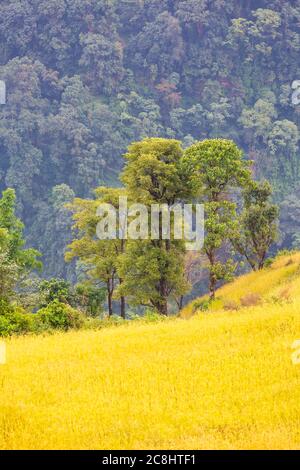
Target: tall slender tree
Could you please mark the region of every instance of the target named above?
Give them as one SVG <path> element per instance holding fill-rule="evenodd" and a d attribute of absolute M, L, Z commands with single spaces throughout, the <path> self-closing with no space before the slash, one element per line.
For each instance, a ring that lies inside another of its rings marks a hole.
<path fill-rule="evenodd" d="M 184 278 L 184 245 L 181 240 L 165 239 L 162 232 L 162 213 L 160 212 L 159 234 L 156 239 L 140 240 L 131 241 L 128 245 L 126 253 L 123 257 L 120 269 L 124 277 L 124 283 L 121 291 L 126 292 L 132 302 L 139 302 L 145 305 L 150 305 L 156 309 L 163 315 L 168 315 L 168 301 L 171 294 L 179 295 L 184 292 L 186 285 Z M 121 178 L 132 201 L 145 204 L 149 212 L 152 204 L 160 205 L 165 203 L 169 207 L 178 202 L 189 200 L 192 193 L 182 167 L 181 162 L 183 151 L 179 141 L 160 138 L 149 138 L 139 142 L 133 143 L 125 156 L 127 164 L 122 174 Z"/>
<path fill-rule="evenodd" d="M 77 257 L 87 268 L 87 273 L 90 279 L 96 282 L 102 282 L 106 285 L 108 310 L 110 316 L 113 315 L 113 297 L 117 284 L 122 282 L 122 278 L 119 279 L 117 269 L 118 257 L 124 252 L 125 246 L 125 241 L 119 238 L 106 240 L 98 239 L 96 232 L 100 217 L 97 214 L 97 210 L 100 204 L 108 203 L 117 208 L 120 196 L 125 194 L 123 189 L 106 188 L 102 187 L 95 191 L 95 199 L 88 200 L 77 198 L 68 206 L 73 213 L 73 217 L 75 221 L 74 228 L 77 232 L 77 236 L 68 247 L 65 257 L 66 261 L 70 261 Z M 124 319 L 126 315 L 125 308 L 125 298 L 121 295 L 121 315 Z"/>
<path fill-rule="evenodd" d="M 234 262 L 229 258 L 224 262 L 221 255 L 230 239 L 230 233 L 235 229 L 235 218 L 236 204 L 233 199 L 232 191 L 245 186 L 251 179 L 248 161 L 243 160 L 242 152 L 233 141 L 222 139 L 207 139 L 193 145 L 186 150 L 183 160 L 183 166 L 188 169 L 194 189 L 205 206 L 205 238 L 203 250 L 207 257 L 209 269 L 209 284 L 210 298 L 214 300 L 217 282 L 221 280 L 228 280 L 232 275 L 234 268 Z"/>
<path fill-rule="evenodd" d="M 269 250 L 271 246 L 276 240 L 278 232 L 278 224 L 279 208 L 271 202 L 272 190 L 271 185 L 267 181 L 259 182 L 251 182 L 244 191 L 243 195 L 244 203 L 244 208 L 239 219 L 238 230 L 232 239 L 233 245 L 240 254 L 244 256 L 253 270 L 259 270 L 263 268 Z"/>

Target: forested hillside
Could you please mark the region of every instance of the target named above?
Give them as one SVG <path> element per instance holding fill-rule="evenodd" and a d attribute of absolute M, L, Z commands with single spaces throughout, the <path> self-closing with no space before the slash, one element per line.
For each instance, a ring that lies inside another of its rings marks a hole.
<path fill-rule="evenodd" d="M 300 79 L 300 0 L 19 0 L 0 0 L 0 79 L 6 81 L 8 102 L 0 107 L 0 189 L 15 188 L 19 204 L 18 211 L 27 228 L 27 242 L 44 253 L 45 275 L 74 277 L 75 265 L 64 263 L 63 254 L 71 236 L 71 220 L 64 206 L 76 196 L 87 197 L 101 184 L 119 185 L 118 175 L 123 165 L 122 155 L 130 142 L 151 136 L 181 139 L 186 147 L 199 139 L 219 137 L 233 139 L 254 163 L 255 178 L 268 178 L 273 185 L 276 201 L 282 206 L 280 246 L 299 248 L 300 185 L 299 180 L 300 164 L 299 136 L 300 106 L 292 103 L 292 82 Z"/>

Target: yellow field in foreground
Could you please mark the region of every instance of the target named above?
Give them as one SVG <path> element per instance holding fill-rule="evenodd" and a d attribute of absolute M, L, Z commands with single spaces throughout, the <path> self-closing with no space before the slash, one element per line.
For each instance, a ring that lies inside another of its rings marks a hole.
<path fill-rule="evenodd" d="M 298 302 L 279 307 L 268 305 L 244 309 L 234 313 L 219 313 L 196 316 L 189 320 L 177 319 L 165 323 L 127 326 L 99 331 L 85 331 L 42 337 L 20 337 L 7 341 L 7 364 L 0 366 L 0 449 L 162 449 L 261 448 L 265 449 L 300 448 L 300 366 L 293 365 L 291 359 L 291 344 L 300 337 L 300 310 Z"/>

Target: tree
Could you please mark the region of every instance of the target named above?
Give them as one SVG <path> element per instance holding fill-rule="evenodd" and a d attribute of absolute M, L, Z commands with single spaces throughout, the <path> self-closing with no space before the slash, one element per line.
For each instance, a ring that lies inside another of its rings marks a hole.
<path fill-rule="evenodd" d="M 117 224 L 120 224 L 120 216 L 119 207 L 120 197 L 127 197 L 127 193 L 126 190 L 117 188 L 109 188 L 101 187 L 95 190 L 96 197 L 99 204 L 103 203 L 109 204 L 116 209 L 116 219 Z M 116 276 L 118 279 L 119 285 L 121 286 L 123 282 L 123 276 L 119 274 L 117 267 L 118 267 L 118 258 L 124 254 L 126 250 L 126 245 L 127 241 L 122 238 L 117 238 L 117 239 L 108 241 L 108 244 L 111 245 L 108 249 L 112 249 L 112 254 L 114 258 L 113 263 L 115 270 Z M 125 296 L 121 292 L 120 296 L 120 313 L 122 318 L 125 319 L 126 317 L 126 301 Z"/>
<path fill-rule="evenodd" d="M 181 240 L 163 239 L 162 228 L 162 215 L 160 211 L 160 226 L 157 240 L 135 240 L 128 243 L 126 252 L 121 259 L 119 270 L 124 278 L 124 283 L 120 291 L 126 292 L 132 303 L 138 302 L 150 305 L 159 311 L 163 315 L 168 315 L 168 300 L 171 294 L 175 296 L 184 292 L 186 287 L 184 279 L 184 245 Z M 192 193 L 181 164 L 183 152 L 179 141 L 159 138 L 151 138 L 134 143 L 130 146 L 126 155 L 127 164 L 122 174 L 121 178 L 132 202 L 145 204 L 149 211 L 152 204 L 165 204 L 169 207 L 178 202 L 189 200 Z"/>
<path fill-rule="evenodd" d="M 40 298 L 41 296 L 40 304 L 40 308 L 45 307 L 50 303 L 54 301 L 57 301 L 61 303 L 67 303 L 72 304 L 73 296 L 71 291 L 71 287 L 70 283 L 63 279 L 53 278 L 49 280 L 44 280 L 40 283 L 39 288 Z"/>
<path fill-rule="evenodd" d="M 84 309 L 85 313 L 93 317 L 99 316 L 103 309 L 103 304 L 105 300 L 106 294 L 105 288 L 103 288 L 94 285 L 88 282 L 77 284 L 75 291 L 76 295 L 76 304 L 82 309 Z"/>
<path fill-rule="evenodd" d="M 298 144 L 300 136 L 298 126 L 293 122 L 286 119 L 280 121 L 275 121 L 268 137 L 268 146 L 271 157 L 273 157 L 273 161 L 270 170 L 270 176 L 273 176 L 272 181 L 277 182 L 277 187 L 283 195 L 291 185 L 297 184 L 299 177 L 299 172 L 300 168 L 299 163 L 299 148 Z"/>
<path fill-rule="evenodd" d="M 176 300 L 176 298 L 186 293 L 189 287 L 184 275 L 184 247 L 182 243 L 171 241 L 168 247 L 161 241 L 154 241 L 141 240 L 139 241 L 128 241 L 126 252 L 119 259 L 118 273 L 124 278 L 123 284 L 119 287 L 119 292 L 125 294 L 132 305 L 137 306 L 151 307 L 162 315 L 168 315 L 168 302 L 171 296 Z"/>
<path fill-rule="evenodd" d="M 117 283 L 122 283 L 122 278 L 118 276 L 117 268 L 118 258 L 124 251 L 125 244 L 124 240 L 118 239 L 108 240 L 98 239 L 96 235 L 96 228 L 100 219 L 97 215 L 97 209 L 101 203 L 108 203 L 118 208 L 119 196 L 124 195 L 124 190 L 120 189 L 108 188 L 100 187 L 95 192 L 95 200 L 88 200 L 75 198 L 72 204 L 68 204 L 68 208 L 73 212 L 73 217 L 75 221 L 74 227 L 77 231 L 77 236 L 68 247 L 65 257 L 67 262 L 77 257 L 87 267 L 87 276 L 97 284 L 100 280 L 105 284 L 107 292 L 107 300 L 109 316 L 113 315 L 113 297 Z M 121 294 L 121 315 L 124 319 L 126 315 L 125 308 L 125 298 Z"/>
<path fill-rule="evenodd" d="M 9 256 L 9 243 L 8 234 L 6 230 L 0 229 L 0 301 L 8 299 L 14 295 L 14 288 L 17 283 L 19 276 L 19 270 L 18 266 L 15 261 L 11 260 Z"/>
<path fill-rule="evenodd" d="M 82 55 L 79 64 L 84 67 L 86 80 L 92 87 L 104 92 L 106 94 L 110 95 L 114 90 L 123 77 L 123 66 L 122 68 L 123 50 L 122 43 L 115 38 L 106 38 L 103 34 L 88 33 L 80 35 L 80 43 L 83 48 Z"/>
<path fill-rule="evenodd" d="M 211 201 L 204 204 L 205 210 L 205 236 L 203 249 L 208 260 L 209 280 L 209 293 L 212 300 L 215 298 L 215 292 L 218 281 L 231 281 L 236 267 L 233 259 L 225 252 L 228 247 L 229 237 L 229 233 L 236 230 L 235 215 L 236 207 L 235 203 L 224 200 L 216 202 Z"/>
<path fill-rule="evenodd" d="M 177 18 L 167 11 L 163 11 L 151 22 L 146 23 L 143 29 L 135 36 L 133 36 L 129 44 L 130 49 L 134 49 L 133 60 L 134 67 L 137 66 L 141 67 L 141 62 L 140 60 L 141 54 L 145 59 L 142 64 L 146 69 L 154 65 L 157 72 L 161 78 L 166 78 L 180 62 L 184 52 L 181 27 Z"/>
<path fill-rule="evenodd" d="M 19 281 L 25 276 L 35 269 L 41 269 L 42 265 L 38 258 L 40 254 L 38 251 L 31 248 L 24 249 L 25 242 L 23 235 L 24 224 L 15 215 L 16 198 L 14 189 L 8 189 L 2 192 L 2 197 L 0 200 L 0 296 L 7 298 L 14 294 L 14 289 Z"/>
<path fill-rule="evenodd" d="M 187 285 L 192 287 L 192 289 L 202 280 L 204 276 L 203 272 L 204 260 L 204 256 L 201 252 L 191 251 L 187 251 L 184 258 L 184 275 Z M 179 312 L 183 308 L 184 300 L 184 295 L 181 295 L 175 299 L 178 306 Z"/>
<path fill-rule="evenodd" d="M 64 261 L 64 255 L 66 247 L 72 240 L 72 219 L 70 211 L 65 206 L 74 199 L 75 195 L 72 189 L 67 184 L 61 184 L 52 188 L 47 201 L 38 200 L 35 205 L 36 212 L 34 218 L 34 223 L 28 238 L 30 243 L 37 239 L 37 247 L 43 254 L 43 262 L 45 267 L 43 273 L 44 277 L 66 278 L 71 282 L 76 282 L 75 269 L 75 263 L 66 264 Z"/>
<path fill-rule="evenodd" d="M 183 161 L 184 167 L 190 172 L 190 176 L 194 189 L 198 194 L 200 201 L 204 203 L 205 211 L 205 237 L 203 250 L 207 257 L 209 265 L 209 284 L 210 298 L 214 300 L 217 281 L 222 280 L 229 280 L 234 269 L 234 262 L 229 258 L 225 263 L 221 258 L 221 254 L 229 240 L 229 235 L 235 226 L 235 218 L 236 204 L 232 199 L 232 191 L 245 186 L 250 179 L 249 162 L 243 160 L 241 151 L 233 141 L 221 139 L 209 139 L 197 143 L 186 149 Z"/>
<path fill-rule="evenodd" d="M 176 202 L 188 199 L 191 195 L 191 189 L 186 178 L 187 174 L 181 164 L 183 152 L 180 142 L 172 139 L 156 138 L 147 138 L 142 141 L 131 144 L 125 156 L 127 163 L 121 175 L 121 181 L 125 184 L 128 195 L 132 201 L 148 204 L 167 204 L 170 206 Z"/>
<path fill-rule="evenodd" d="M 243 194 L 244 200 L 244 209 L 239 219 L 238 230 L 232 240 L 234 246 L 240 254 L 244 256 L 253 270 L 259 270 L 263 268 L 269 248 L 275 242 L 277 235 L 279 208 L 271 202 L 272 190 L 271 186 L 266 180 L 260 183 L 253 182 L 245 189 Z"/>
<path fill-rule="evenodd" d="M 201 35 L 203 31 L 203 27 L 207 25 L 208 21 L 207 17 L 209 14 L 207 6 L 207 0 L 185 0 L 176 2 L 178 10 L 176 11 L 176 15 L 184 26 L 187 31 L 195 32 L 197 38 L 197 35 Z"/>
<path fill-rule="evenodd" d="M 21 273 L 30 271 L 34 269 L 39 269 L 42 267 L 38 257 L 42 255 L 37 250 L 30 248 L 24 249 L 25 241 L 23 238 L 23 232 L 24 226 L 20 219 L 18 219 L 15 213 L 16 199 L 15 191 L 10 188 L 2 192 L 2 197 L 0 200 L 0 228 L 7 231 L 8 241 L 8 255 L 10 259 L 16 262 L 19 267 Z"/>
<path fill-rule="evenodd" d="M 290 247 L 294 249 L 300 249 L 300 235 L 299 231 L 300 209 L 300 188 L 296 187 L 291 193 L 287 195 L 280 205 L 280 235 L 279 246 L 283 248 L 284 247 Z"/>

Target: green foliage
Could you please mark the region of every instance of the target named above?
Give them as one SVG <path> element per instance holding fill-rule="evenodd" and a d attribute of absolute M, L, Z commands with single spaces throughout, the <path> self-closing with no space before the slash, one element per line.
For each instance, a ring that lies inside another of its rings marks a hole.
<path fill-rule="evenodd" d="M 24 249 L 25 241 L 23 238 L 23 224 L 15 214 L 16 198 L 14 189 L 6 189 L 2 194 L 0 201 L 0 299 L 8 299 L 14 296 L 16 285 L 20 282 L 24 276 L 28 275 L 33 269 L 40 269 L 42 265 L 38 258 L 40 255 L 39 251 L 30 248 Z"/>
<path fill-rule="evenodd" d="M 242 152 L 234 142 L 226 139 L 208 139 L 203 141 L 195 143 L 185 151 L 184 162 L 184 166 L 188 168 L 193 182 L 198 189 L 198 193 L 208 202 L 219 202 L 221 196 L 227 189 L 242 186 L 250 179 L 249 162 L 243 159 Z"/>
<path fill-rule="evenodd" d="M 49 280 L 45 280 L 40 283 L 39 288 L 41 298 L 41 302 L 40 307 L 46 307 L 50 302 L 57 301 L 61 303 L 72 303 L 73 298 L 71 290 L 71 287 L 69 282 L 62 279 L 58 279 L 54 278 Z"/>
<path fill-rule="evenodd" d="M 117 272 L 118 256 L 124 252 L 125 246 L 124 240 L 104 240 L 96 238 L 96 227 L 101 218 L 97 216 L 97 208 L 102 203 L 109 203 L 118 209 L 119 200 L 119 196 L 125 196 L 126 192 L 122 189 L 107 188 L 101 187 L 95 190 L 95 199 L 91 200 L 86 200 L 77 198 L 68 206 L 73 213 L 73 218 L 75 221 L 74 227 L 77 231 L 77 236 L 68 247 L 65 258 L 68 263 L 77 257 L 85 267 L 86 277 L 90 282 L 96 284 L 103 283 L 106 289 L 109 316 L 113 315 L 113 307 L 112 302 L 116 284 L 123 282 Z M 121 316 L 125 319 L 125 302 L 123 296 L 121 296 Z"/>
<path fill-rule="evenodd" d="M 157 240 L 138 240 L 129 242 L 126 251 L 120 258 L 118 270 L 123 281 L 118 290 L 119 294 L 126 295 L 131 303 L 151 306 L 162 314 L 167 315 L 168 311 L 168 299 L 172 296 L 177 297 L 186 292 L 188 285 L 184 277 L 184 244 L 171 238 L 171 240 L 164 240 L 160 227 Z M 144 203 L 150 212 L 150 204 L 166 204 L 170 206 L 177 203 L 191 200 L 193 193 L 192 187 L 189 183 L 188 175 L 182 163 L 183 152 L 180 142 L 171 139 L 155 138 L 150 138 L 130 145 L 126 156 L 127 164 L 121 176 L 122 180 L 131 199 L 137 203 Z"/>
<path fill-rule="evenodd" d="M 38 268 L 41 268 L 41 264 L 36 258 L 41 255 L 38 251 L 31 249 L 24 249 L 25 241 L 23 238 L 23 234 L 24 224 L 15 216 L 16 200 L 15 190 L 11 189 L 3 191 L 0 201 L 0 225 L 1 229 L 6 231 L 7 235 L 6 245 L 7 247 L 9 259 L 16 262 L 21 271 L 27 271 Z"/>
<path fill-rule="evenodd" d="M 184 250 L 180 243 L 170 243 L 170 247 L 160 246 L 149 241 L 132 241 L 128 242 L 127 249 L 125 253 L 120 257 L 118 271 L 123 279 L 123 283 L 118 290 L 119 294 L 127 295 L 129 303 L 136 305 L 152 306 L 161 314 L 167 314 L 167 303 L 170 296 L 176 296 L 184 294 L 188 289 L 188 284 L 184 277 L 184 261 L 183 256 Z"/>
<path fill-rule="evenodd" d="M 280 232 L 280 237 L 281 241 L 280 246 L 285 247 L 289 247 L 292 249 L 299 249 L 300 247 L 299 225 L 300 215 L 300 188 L 296 189 L 298 190 L 293 191 L 286 195 L 286 196 L 279 206 L 280 210 L 280 225 L 282 229 Z"/>
<path fill-rule="evenodd" d="M 239 253 L 243 255 L 254 270 L 263 269 L 268 251 L 276 239 L 277 235 L 278 219 L 279 211 L 277 206 L 271 202 L 272 189 L 269 183 L 265 181 L 260 183 L 253 182 L 245 189 L 243 194 L 244 198 L 244 209 L 239 219 L 239 223 L 235 234 L 232 240 L 233 244 Z"/>
<path fill-rule="evenodd" d="M 129 147 L 125 157 L 128 163 L 122 173 L 121 180 L 125 185 L 129 195 L 135 202 L 140 202 L 146 204 L 150 204 L 155 203 L 160 204 L 165 203 L 171 205 L 186 196 L 188 190 L 186 176 L 181 167 L 181 160 L 183 153 L 180 142 L 175 140 L 158 138 L 150 138 L 142 141 L 133 143 Z"/>
<path fill-rule="evenodd" d="M 209 310 L 210 306 L 211 303 L 209 299 L 207 300 L 203 300 L 194 302 L 193 305 L 193 313 L 195 313 L 197 311 L 206 312 Z"/>
<path fill-rule="evenodd" d="M 84 311 L 86 315 L 93 317 L 99 317 L 103 310 L 103 305 L 105 300 L 106 292 L 105 288 L 97 286 L 92 285 L 88 283 L 77 284 L 75 292 L 76 294 L 76 302 L 79 307 Z"/>
<path fill-rule="evenodd" d="M 0 299 L 0 336 L 9 336 L 13 334 L 23 334 L 29 331 L 33 328 L 33 319 L 31 315 L 25 314 L 23 310 L 17 307 L 13 306 L 6 301 Z"/>
<path fill-rule="evenodd" d="M 161 321 L 163 317 L 156 311 L 152 309 L 146 309 L 142 317 L 139 317 L 139 319 L 148 323 L 151 323 Z"/>
<path fill-rule="evenodd" d="M 37 201 L 35 206 L 37 211 L 34 217 L 34 223 L 31 228 L 28 242 L 34 243 L 37 248 L 43 255 L 43 261 L 44 267 L 43 272 L 43 276 L 47 278 L 57 277 L 58 278 L 66 278 L 71 282 L 76 282 L 75 263 L 65 264 L 63 255 L 66 245 L 70 243 L 72 239 L 72 223 L 70 211 L 64 206 L 75 198 L 75 192 L 66 184 L 62 184 L 53 187 L 50 194 L 47 203 L 41 199 Z"/>
<path fill-rule="evenodd" d="M 77 279 L 75 262 L 66 267 L 63 261 L 64 246 L 70 243 L 71 217 L 61 208 L 76 195 L 83 198 L 91 197 L 93 188 L 101 184 L 115 186 L 122 163 L 121 156 L 131 142 L 155 136 L 181 140 L 186 148 L 198 140 L 217 138 L 234 139 L 249 158 L 255 161 L 255 174 L 259 180 L 266 178 L 272 182 L 277 203 L 290 200 L 290 191 L 299 191 L 299 110 L 291 102 L 291 82 L 299 78 L 299 26 L 300 6 L 298 1 L 261 0 L 257 2 L 189 0 L 112 1 L 108 0 L 2 0 L 0 8 L 0 40 L 1 54 L 0 77 L 7 82 L 7 102 L 0 110 L 0 173 L 2 189 L 9 187 L 15 188 L 18 196 L 18 214 L 26 224 L 26 239 L 44 254 L 45 273 L 47 277 L 66 277 L 73 282 Z M 281 219 L 282 232 L 289 232 L 280 241 L 281 246 L 299 245 L 299 240 L 290 220 Z M 53 198 L 57 187 L 65 199 L 58 210 Z"/>
<path fill-rule="evenodd" d="M 79 312 L 68 305 L 57 300 L 54 300 L 45 307 L 39 310 L 36 315 L 36 323 L 38 328 L 47 329 L 58 329 L 66 331 L 71 328 L 80 328 L 83 324 L 83 319 Z"/>
<path fill-rule="evenodd" d="M 268 250 L 275 239 L 277 214 L 269 193 L 263 201 L 246 202 L 239 219 L 236 214 L 240 191 L 249 181 L 248 168 L 241 156 L 241 147 L 254 163 L 254 173 L 257 180 L 269 179 L 273 188 L 273 199 L 281 206 L 279 246 L 300 248 L 299 225 L 299 109 L 291 103 L 291 82 L 299 77 L 299 1 L 262 0 L 258 2 L 188 0 L 158 0 L 113 2 L 109 0 L 18 0 L 2 0 L 0 8 L 0 40 L 1 54 L 0 77 L 7 82 L 7 104 L 0 109 L 0 167 L 1 189 L 14 188 L 18 197 L 17 205 L 13 190 L 7 190 L 0 202 L 0 299 L 15 299 L 29 273 L 40 266 L 38 252 L 25 247 L 21 218 L 25 221 L 27 242 L 44 254 L 45 276 L 66 279 L 74 284 L 79 274 L 90 281 L 89 286 L 77 294 L 80 308 L 88 314 L 97 315 L 101 312 L 102 286 L 106 289 L 109 314 L 113 315 L 113 298 L 120 297 L 121 315 L 125 317 L 125 294 L 130 302 L 142 302 L 165 311 L 168 298 L 181 296 L 188 286 L 184 281 L 184 247 L 173 241 L 169 245 L 159 240 L 155 246 L 144 243 L 103 242 L 95 239 L 95 206 L 102 201 L 115 201 L 119 190 L 101 187 L 92 200 L 92 189 L 101 184 L 115 186 L 122 167 L 121 157 L 131 141 L 122 180 L 134 202 L 173 204 L 176 200 L 187 201 L 197 194 L 206 207 L 206 235 L 204 251 L 208 259 L 212 297 L 217 283 L 230 280 L 236 265 L 230 252 L 229 239 L 253 267 L 262 266 Z M 55 291 L 55 281 L 42 305 L 55 300 L 77 303 L 73 293 Z M 75 214 L 75 235 L 71 234 L 71 211 Z M 63 258 L 66 245 L 70 245 L 67 265 Z M 64 206 L 73 200 L 78 196 L 70 210 Z M 180 140 L 187 149 L 184 159 Z"/>
<path fill-rule="evenodd" d="M 250 180 L 249 162 L 243 160 L 241 151 L 233 141 L 222 139 L 209 139 L 194 144 L 184 151 L 183 166 L 190 175 L 194 191 L 199 197 L 205 208 L 205 235 L 203 251 L 208 259 L 210 298 L 214 299 L 217 281 L 231 281 L 236 265 L 229 255 L 224 261 L 224 250 L 230 239 L 230 233 L 237 230 L 236 221 L 236 204 L 232 199 L 233 191 L 244 187 Z"/>

